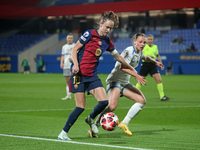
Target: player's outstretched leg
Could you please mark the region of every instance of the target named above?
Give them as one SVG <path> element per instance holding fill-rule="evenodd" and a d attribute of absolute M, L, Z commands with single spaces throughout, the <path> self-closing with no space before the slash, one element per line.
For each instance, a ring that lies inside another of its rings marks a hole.
<path fill-rule="evenodd" d="M 97 129 L 100 125 L 100 119 L 103 114 L 107 112 L 108 108 L 107 106 L 104 110 L 105 111 L 103 111 L 98 115 L 96 121 L 95 119 L 95 124 L 97 127 Z M 94 133 L 90 128 L 88 131 L 89 136 L 92 138 L 98 138 L 98 135 Z"/>
<path fill-rule="evenodd" d="M 100 125 L 100 120 L 103 114 L 108 113 L 106 112 L 110 112 L 110 110 L 107 106 L 97 117 L 97 119 L 95 121 L 96 126 L 99 127 Z"/>
<path fill-rule="evenodd" d="M 85 118 L 85 122 L 90 125 L 91 130 L 88 131 L 88 133 L 90 136 L 91 137 L 98 137 L 97 135 L 99 131 L 98 132 L 98 128 L 96 124 L 95 124 L 93 119 L 98 115 L 106 108 L 108 104 L 108 100 L 104 100 L 106 101 L 100 101 L 94 108 L 92 112 L 89 116 Z"/>

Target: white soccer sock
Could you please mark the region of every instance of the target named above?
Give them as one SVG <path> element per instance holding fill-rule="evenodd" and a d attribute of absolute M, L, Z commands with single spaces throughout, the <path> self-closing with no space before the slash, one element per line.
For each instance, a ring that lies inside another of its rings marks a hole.
<path fill-rule="evenodd" d="M 136 103 L 133 105 L 132 106 L 129 110 L 127 114 L 122 122 L 123 123 L 127 125 L 128 125 L 131 120 L 132 119 L 143 109 L 141 108 L 145 105 L 138 103 Z"/>
<path fill-rule="evenodd" d="M 71 92 L 69 92 L 69 86 L 67 84 L 66 88 L 66 92 L 68 97 L 71 97 Z"/>

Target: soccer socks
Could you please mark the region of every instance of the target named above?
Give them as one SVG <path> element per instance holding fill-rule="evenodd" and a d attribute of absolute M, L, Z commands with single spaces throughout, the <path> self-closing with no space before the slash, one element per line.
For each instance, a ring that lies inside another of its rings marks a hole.
<path fill-rule="evenodd" d="M 104 100 L 106 101 L 100 101 L 94 108 L 91 114 L 90 115 L 91 118 L 93 119 L 99 114 L 106 108 L 108 104 L 108 100 Z"/>
<path fill-rule="evenodd" d="M 163 84 L 162 83 L 158 83 L 157 86 L 158 91 L 161 99 L 162 97 L 163 99 L 164 95 Z"/>
<path fill-rule="evenodd" d="M 143 86 L 137 83 L 136 86 L 137 88 L 141 90 L 142 87 Z"/>
<path fill-rule="evenodd" d="M 67 134 L 68 132 L 71 127 L 75 122 L 78 118 L 80 114 L 84 111 L 84 108 L 76 107 L 71 113 L 68 118 L 66 123 L 63 129 Z"/>
<path fill-rule="evenodd" d="M 71 92 L 69 92 L 69 87 L 70 86 L 66 85 L 66 92 L 68 97 L 71 97 Z"/>
<path fill-rule="evenodd" d="M 128 125 L 132 118 L 134 118 L 142 109 L 144 105 L 139 103 L 136 103 L 133 105 L 132 106 L 129 110 L 127 114 L 122 122 L 123 123 L 127 125 Z"/>
<path fill-rule="evenodd" d="M 68 132 L 69 131 L 71 127 L 75 122 L 78 118 L 80 114 L 84 111 L 84 108 L 76 107 L 71 113 L 68 118 L 66 123 L 63 129 L 67 134 Z M 94 109 L 90 115 L 90 116 L 93 120 L 97 115 L 103 111 L 108 104 L 108 100 L 104 100 L 106 101 L 100 101 L 94 108 Z"/>

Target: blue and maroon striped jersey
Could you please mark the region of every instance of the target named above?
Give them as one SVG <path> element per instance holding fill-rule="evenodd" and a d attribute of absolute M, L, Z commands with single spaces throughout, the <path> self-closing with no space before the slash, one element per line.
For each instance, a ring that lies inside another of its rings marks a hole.
<path fill-rule="evenodd" d="M 80 43 L 84 45 L 83 46 L 81 49 L 80 48 L 77 55 L 78 55 L 79 70 L 80 68 L 79 74 L 86 76 L 96 76 L 97 74 L 97 68 L 99 63 L 99 59 L 104 52 L 106 51 L 110 51 L 110 52 L 114 50 L 114 46 L 113 43 L 108 36 L 100 36 L 97 31 L 98 30 L 93 29 L 85 32 L 79 39 Z M 73 64 L 72 62 L 72 66 L 73 68 Z"/>

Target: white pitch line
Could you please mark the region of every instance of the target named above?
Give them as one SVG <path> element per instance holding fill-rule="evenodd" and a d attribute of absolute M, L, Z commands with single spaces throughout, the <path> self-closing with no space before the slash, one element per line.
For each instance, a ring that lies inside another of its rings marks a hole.
<path fill-rule="evenodd" d="M 0 111 L 1 112 L 33 112 L 46 111 L 58 111 L 69 110 L 73 110 L 75 109 L 71 109 L 67 108 L 69 109 L 45 109 L 31 110 L 16 110 L 4 111 Z"/>
<path fill-rule="evenodd" d="M 74 144 L 87 145 L 92 146 L 90 145 L 94 146 L 107 147 L 111 148 L 110 147 L 122 149 L 126 149 L 141 150 L 153 150 L 151 149 L 145 149 L 141 148 L 127 147 L 123 146 L 109 145 L 102 144 L 88 143 L 81 142 L 71 141 L 66 141 L 53 139 L 49 139 L 36 137 L 22 136 L 14 135 L 0 134 L 0 136 L 11 137 L 19 138 L 28 139 L 40 140 L 45 141 L 61 142 L 71 143 Z"/>
<path fill-rule="evenodd" d="M 70 110 L 74 110 L 73 108 L 69 109 L 69 108 L 65 109 L 45 109 L 31 110 L 12 110 L 4 111 L 0 111 L 0 113 L 3 112 L 33 112 L 48 111 L 61 111 L 66 110 L 64 111 Z M 198 105 L 196 106 L 159 106 L 145 107 L 143 109 L 160 108 L 196 108 L 200 107 L 200 104 L 198 107 Z M 119 107 L 116 109 L 128 109 L 131 107 Z M 86 110 L 91 110 L 94 108 L 86 108 Z"/>

